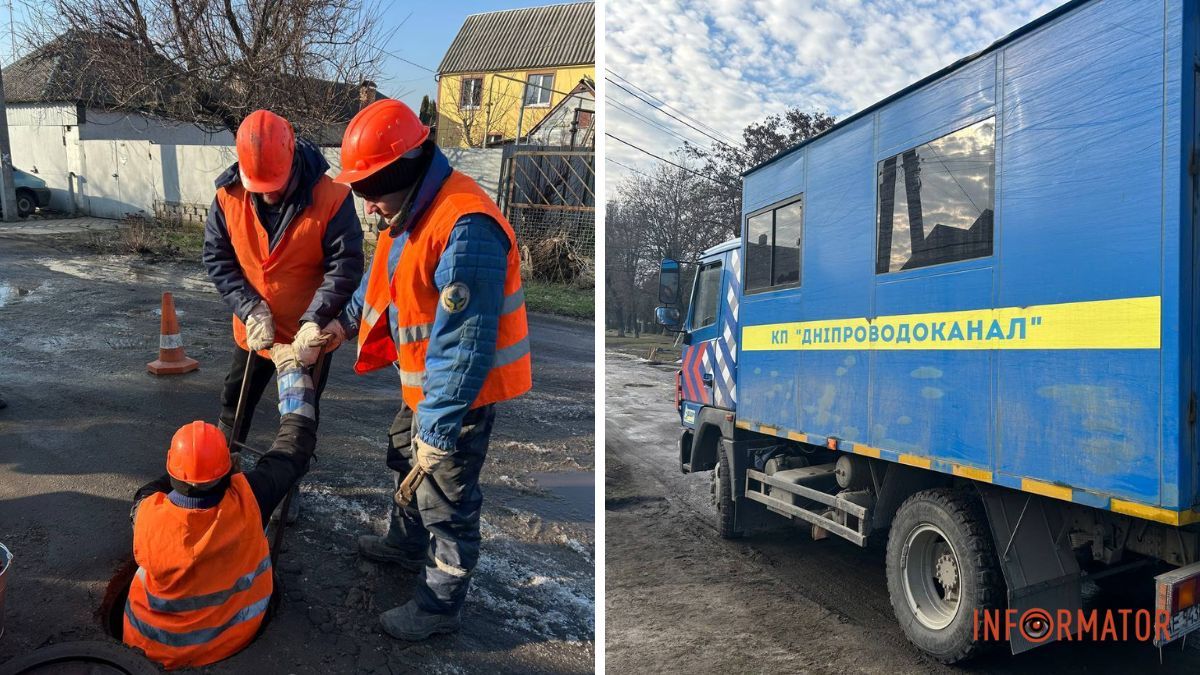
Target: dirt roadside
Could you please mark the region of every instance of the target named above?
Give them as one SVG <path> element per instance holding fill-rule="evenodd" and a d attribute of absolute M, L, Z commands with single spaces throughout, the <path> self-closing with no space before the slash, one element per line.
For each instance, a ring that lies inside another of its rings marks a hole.
<path fill-rule="evenodd" d="M 303 513 L 279 564 L 285 592 L 281 610 L 264 636 L 239 655 L 204 671 L 214 673 L 591 672 L 594 657 L 593 344 L 591 325 L 535 315 L 530 319 L 535 388 L 527 397 L 502 405 L 482 481 L 485 494 L 482 556 L 460 633 L 414 645 L 393 640 L 377 630 L 377 613 L 408 600 L 412 575 L 359 560 L 352 547 L 358 533 L 384 531 L 391 476 L 384 465 L 385 432 L 396 407 L 395 374 L 381 372 L 358 378 L 351 373 L 349 353 L 336 355 L 324 400 L 316 463 L 301 484 Z M 105 638 L 94 613 L 111 574 L 130 555 L 129 500 L 137 486 L 162 472 L 166 442 L 180 423 L 215 417 L 218 391 L 230 358 L 228 313 L 197 265 L 147 264 L 126 256 L 91 256 L 78 237 L 0 237 L 0 393 L 10 404 L 0 415 L 0 540 L 13 550 L 0 662 L 50 643 Z M 144 367 L 156 354 L 159 294 L 173 290 L 188 354 L 203 364 L 199 372 L 176 378 L 153 378 Z M 278 420 L 272 391 L 257 409 L 250 445 L 268 446 Z"/>
<path fill-rule="evenodd" d="M 882 548 L 860 548 L 836 537 L 813 542 L 805 530 L 789 526 L 734 541 L 721 540 L 713 526 L 709 473 L 681 475 L 675 445 L 679 421 L 673 407 L 673 366 L 650 366 L 640 359 L 609 350 L 606 354 L 605 598 L 606 666 L 613 672 L 1017 673 L 1188 672 L 1200 671 L 1200 640 L 1168 646 L 1159 667 L 1159 652 L 1150 645 L 1111 643 L 1053 644 L 1013 658 L 1004 650 L 953 669 L 927 659 L 908 644 L 894 618 L 887 595 Z M 1104 596 L 1089 596 L 1089 602 L 1104 603 Z"/>

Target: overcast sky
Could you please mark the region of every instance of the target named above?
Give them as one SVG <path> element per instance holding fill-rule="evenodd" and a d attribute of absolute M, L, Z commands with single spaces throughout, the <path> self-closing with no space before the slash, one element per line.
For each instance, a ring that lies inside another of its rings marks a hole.
<path fill-rule="evenodd" d="M 1063 0 L 608 0 L 605 6 L 606 67 L 701 124 L 692 123 L 719 138 L 740 139 L 740 130 L 751 122 L 793 106 L 825 111 L 841 119 L 985 46 L 1061 4 Z M 607 132 L 665 157 L 686 138 L 708 147 L 711 139 L 650 107 L 608 82 Z M 646 171 L 656 160 L 608 138 L 605 153 L 613 161 Z M 609 161 L 607 182 L 610 193 L 628 170 Z M 652 120 L 658 127 L 622 108 L 621 104 Z"/>

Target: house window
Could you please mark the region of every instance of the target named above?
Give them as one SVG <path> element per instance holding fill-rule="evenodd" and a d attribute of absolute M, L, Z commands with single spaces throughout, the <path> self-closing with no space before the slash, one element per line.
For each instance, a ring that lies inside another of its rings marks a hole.
<path fill-rule="evenodd" d="M 802 196 L 778 206 L 773 206 L 751 215 L 746 219 L 745 238 L 746 253 L 745 274 L 745 287 L 748 292 L 778 287 L 798 286 L 800 282 L 802 241 L 803 237 L 803 204 Z"/>
<path fill-rule="evenodd" d="M 878 165 L 878 240 L 876 273 L 881 274 L 989 256 L 992 252 L 993 235 L 995 119 L 990 118 L 880 161 Z"/>
<path fill-rule="evenodd" d="M 499 133 L 489 133 L 487 136 L 486 145 L 490 147 L 491 146 L 498 145 L 502 143 L 504 139 L 503 134 Z"/>
<path fill-rule="evenodd" d="M 532 74 L 528 76 L 524 99 L 524 105 L 528 107 L 541 106 L 549 106 L 551 98 L 551 91 L 553 84 L 553 74 Z"/>
<path fill-rule="evenodd" d="M 460 108 L 469 109 L 479 108 L 481 104 L 482 92 L 482 78 L 465 78 L 461 80 Z"/>

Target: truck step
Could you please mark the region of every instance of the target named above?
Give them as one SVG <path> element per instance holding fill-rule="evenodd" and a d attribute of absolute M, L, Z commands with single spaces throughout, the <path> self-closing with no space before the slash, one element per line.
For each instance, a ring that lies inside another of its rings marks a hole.
<path fill-rule="evenodd" d="M 815 536 L 822 531 L 836 534 L 861 546 L 865 546 L 870 519 L 868 507 L 788 479 L 802 479 L 807 483 L 822 480 L 822 476 L 827 475 L 832 479 L 834 464 L 781 471 L 770 475 L 751 469 L 747 469 L 745 494 L 746 498 L 763 504 L 768 508 L 778 513 L 803 520 L 813 525 Z M 858 529 L 844 525 L 846 515 L 851 516 Z M 798 505 L 793 497 L 800 497 L 808 501 L 805 506 Z M 812 502 L 819 504 L 815 509 L 805 507 Z"/>

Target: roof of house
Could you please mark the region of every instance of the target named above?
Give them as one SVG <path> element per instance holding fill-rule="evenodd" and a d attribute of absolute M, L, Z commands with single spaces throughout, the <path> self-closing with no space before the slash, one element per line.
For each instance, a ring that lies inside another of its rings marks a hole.
<path fill-rule="evenodd" d="M 3 69 L 6 100 L 10 103 L 79 102 L 98 104 L 115 104 L 123 98 L 117 93 L 115 84 L 106 77 L 106 65 L 111 64 L 113 52 L 130 55 L 128 46 L 71 29 Z M 147 71 L 156 70 L 166 73 L 175 67 L 164 59 L 148 56 L 143 60 Z M 151 105 L 157 101 L 149 100 L 153 94 L 164 95 L 164 90 L 149 95 L 144 103 Z"/>
<path fill-rule="evenodd" d="M 134 43 L 73 30 L 69 30 L 4 69 L 4 87 L 8 103 L 80 103 L 89 107 L 143 111 L 169 117 L 193 118 L 194 112 L 175 108 L 189 103 L 181 98 L 181 86 L 172 76 L 183 72 L 166 58 L 152 54 L 138 55 Z M 332 81 L 308 77 L 283 75 L 274 80 L 256 82 L 256 86 L 281 88 L 278 99 L 288 109 L 276 110 L 320 143 L 340 142 L 341 127 L 360 110 L 360 84 Z M 109 76 L 111 72 L 133 68 L 143 75 L 138 82 L 121 82 Z M 230 96 L 240 100 L 239 85 L 226 82 Z M 376 91 L 374 100 L 388 98 L 384 93 Z"/>
<path fill-rule="evenodd" d="M 467 17 L 438 68 L 438 73 L 486 72 L 594 63 L 595 2 L 581 2 L 475 14 Z"/>

